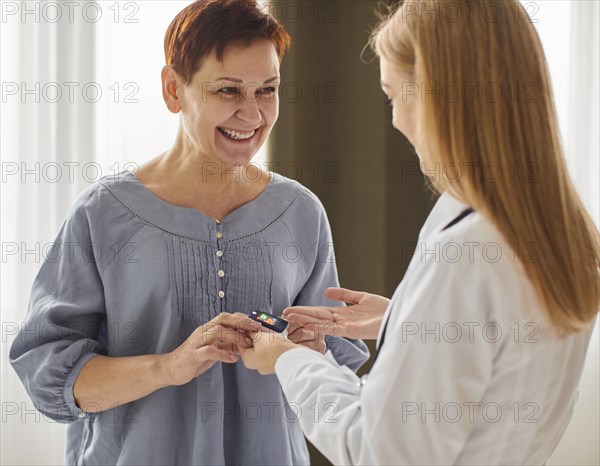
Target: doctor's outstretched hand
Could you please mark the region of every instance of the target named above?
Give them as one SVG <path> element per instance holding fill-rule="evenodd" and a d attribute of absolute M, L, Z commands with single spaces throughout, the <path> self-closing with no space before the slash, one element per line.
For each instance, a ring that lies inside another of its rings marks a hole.
<path fill-rule="evenodd" d="M 348 303 L 348 306 L 327 307 L 323 306 L 298 306 L 286 308 L 282 313 L 282 317 L 291 322 L 303 325 L 306 331 L 314 331 L 318 334 L 322 334 L 355 339 L 376 339 L 381 325 L 384 314 L 391 300 L 382 296 L 340 288 L 328 288 L 325 293 L 326 297 L 331 300 Z"/>

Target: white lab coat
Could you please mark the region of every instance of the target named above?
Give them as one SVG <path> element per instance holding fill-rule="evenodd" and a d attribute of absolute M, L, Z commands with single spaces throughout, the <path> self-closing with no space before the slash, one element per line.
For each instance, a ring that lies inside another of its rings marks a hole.
<path fill-rule="evenodd" d="M 467 207 L 447 194 L 442 194 L 420 232 L 417 249 L 403 280 L 395 292 L 384 318 L 389 320 L 385 341 L 376 363 L 362 385 L 355 373 L 317 352 L 304 348 L 287 351 L 277 361 L 275 369 L 288 401 L 298 414 L 306 437 L 333 463 L 361 465 L 441 464 L 506 465 L 544 464 L 557 444 L 571 417 L 591 330 L 559 339 L 544 318 L 532 287 L 521 265 L 496 228 L 476 211 L 445 231 L 440 230 Z"/>

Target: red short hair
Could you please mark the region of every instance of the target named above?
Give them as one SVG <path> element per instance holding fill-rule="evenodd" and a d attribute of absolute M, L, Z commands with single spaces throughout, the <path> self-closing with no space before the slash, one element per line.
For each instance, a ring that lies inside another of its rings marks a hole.
<path fill-rule="evenodd" d="M 280 62 L 291 43 L 291 37 L 281 24 L 272 16 L 261 10 L 256 0 L 197 0 L 179 12 L 167 29 L 164 43 L 166 64 L 172 66 L 185 81 L 186 85 L 190 83 L 195 72 L 200 68 L 202 61 L 214 49 L 218 60 L 222 60 L 226 47 L 232 43 L 240 43 L 250 45 L 253 41 L 266 39 L 272 41 L 278 54 Z"/>

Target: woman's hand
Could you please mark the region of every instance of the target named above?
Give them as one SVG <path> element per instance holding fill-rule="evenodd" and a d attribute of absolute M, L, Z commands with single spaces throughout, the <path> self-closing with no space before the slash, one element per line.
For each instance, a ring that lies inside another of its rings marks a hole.
<path fill-rule="evenodd" d="M 240 348 L 240 354 L 244 363 L 247 368 L 256 370 L 263 375 L 273 374 L 275 371 L 275 364 L 280 355 L 289 350 L 300 347 L 300 346 L 288 340 L 281 334 L 262 327 L 261 331 L 253 332 L 249 334 L 253 341 L 253 346 L 249 348 Z"/>
<path fill-rule="evenodd" d="M 324 354 L 326 350 L 326 346 L 323 333 L 320 333 L 316 330 L 308 330 L 301 325 L 291 322 L 289 323 L 288 330 L 288 335 L 287 337 L 291 342 L 299 344 Z"/>
<path fill-rule="evenodd" d="M 356 339 L 376 339 L 380 328 L 384 313 L 389 304 L 390 300 L 381 296 L 364 292 L 359 292 L 341 288 L 328 288 L 325 294 L 328 299 L 352 304 L 348 306 L 331 307 L 319 306 L 298 306 L 285 309 L 282 314 L 285 319 L 304 326 L 304 331 L 314 331 L 320 335 L 332 335 Z"/>
<path fill-rule="evenodd" d="M 240 313 L 222 313 L 207 323 L 199 327 L 175 350 L 162 356 L 160 373 L 164 379 L 164 384 L 168 386 L 175 385 L 182 385 L 208 370 L 217 362 L 236 363 L 240 349 L 252 347 L 252 341 L 248 334 L 249 331 L 260 331 L 260 324 L 250 319 L 245 315 Z"/>

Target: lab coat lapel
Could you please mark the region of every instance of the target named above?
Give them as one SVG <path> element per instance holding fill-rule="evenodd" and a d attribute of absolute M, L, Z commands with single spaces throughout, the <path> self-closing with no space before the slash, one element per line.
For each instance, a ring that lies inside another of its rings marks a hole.
<path fill-rule="evenodd" d="M 468 206 L 445 192 L 440 196 L 427 218 L 423 226 L 420 231 L 418 239 L 419 244 L 427 240 L 430 236 L 439 232 L 450 222 L 468 207 Z M 391 308 L 389 305 L 386 310 L 380 327 L 376 345 L 377 350 L 379 350 L 382 336 L 385 330 Z M 395 290 L 392 299 L 404 292 L 404 279 Z M 405 275 L 406 276 L 413 265 L 414 261 L 411 261 Z"/>

